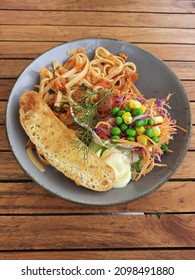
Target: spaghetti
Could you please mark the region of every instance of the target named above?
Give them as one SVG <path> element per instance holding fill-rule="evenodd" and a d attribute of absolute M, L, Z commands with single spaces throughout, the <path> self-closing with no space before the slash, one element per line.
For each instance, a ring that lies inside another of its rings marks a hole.
<path fill-rule="evenodd" d="M 70 129 L 74 130 L 76 135 L 89 145 L 95 135 L 96 140 L 104 149 L 113 146 L 130 150 L 132 159 L 130 162 L 134 180 L 139 180 L 142 176 L 147 174 L 156 166 L 167 166 L 161 163 L 161 157 L 165 152 L 170 151 L 168 147 L 169 142 L 173 137 L 176 132 L 178 127 L 175 120 L 172 119 L 168 110 L 170 108 L 169 104 L 170 94 L 166 98 L 162 99 L 151 98 L 147 99 L 139 92 L 134 83 L 138 78 L 136 66 L 133 62 L 127 62 L 128 57 L 122 53 L 115 55 L 111 53 L 101 46 L 95 50 L 94 58 L 90 61 L 86 54 L 85 50 L 81 49 L 74 51 L 69 51 L 70 58 L 63 65 L 57 61 L 52 62 L 52 70 L 44 67 L 40 71 L 40 76 L 39 93 L 43 99 L 49 106 L 57 117 Z M 132 157 L 136 154 L 136 162 Z"/>

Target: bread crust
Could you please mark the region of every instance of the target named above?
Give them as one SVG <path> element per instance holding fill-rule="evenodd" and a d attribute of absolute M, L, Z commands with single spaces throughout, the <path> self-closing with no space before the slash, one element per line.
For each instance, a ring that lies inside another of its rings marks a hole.
<path fill-rule="evenodd" d="M 75 145 L 76 141 L 80 141 L 79 147 L 86 145 L 76 137 L 73 131 L 69 130 L 53 113 L 47 104 L 42 100 L 37 92 L 33 91 L 23 93 L 20 99 L 20 109 L 19 111 L 21 124 L 29 138 L 35 145 L 38 152 L 44 156 L 46 160 L 48 160 L 50 164 L 69 178 L 73 180 L 77 184 L 95 191 L 101 192 L 110 190 L 115 180 L 115 174 L 113 169 L 101 159 L 94 154 L 93 151 L 88 148 L 88 156 L 87 161 L 84 161 L 83 155 Z"/>

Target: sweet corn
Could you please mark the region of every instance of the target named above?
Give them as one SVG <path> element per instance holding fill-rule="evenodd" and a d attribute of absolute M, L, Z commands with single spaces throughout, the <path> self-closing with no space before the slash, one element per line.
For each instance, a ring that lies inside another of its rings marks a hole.
<path fill-rule="evenodd" d="M 131 100 L 129 103 L 129 107 L 132 109 L 137 109 L 141 108 L 142 104 L 137 100 Z"/>
<path fill-rule="evenodd" d="M 140 127 L 135 127 L 135 128 L 137 132 L 137 134 L 143 134 L 145 132 L 145 128 L 142 126 Z"/>
<path fill-rule="evenodd" d="M 164 120 L 162 116 L 158 116 L 154 117 L 154 120 L 155 124 L 159 124 L 163 123 Z"/>
<path fill-rule="evenodd" d="M 131 115 L 131 113 L 129 112 L 125 112 L 122 116 L 123 120 L 124 118 L 125 117 L 130 117 Z"/>
<path fill-rule="evenodd" d="M 132 116 L 124 116 L 123 119 L 124 123 L 129 124 L 131 124 L 133 119 Z"/>
<path fill-rule="evenodd" d="M 153 126 L 153 128 L 154 136 L 158 137 L 161 133 L 161 131 L 159 127 L 160 126 Z"/>
<path fill-rule="evenodd" d="M 140 109 L 143 111 L 144 114 L 146 110 L 146 106 L 142 105 L 141 105 Z"/>
<path fill-rule="evenodd" d="M 147 148 L 149 152 L 152 152 L 152 145 L 147 145 Z"/>
<path fill-rule="evenodd" d="M 138 135 L 137 138 L 137 142 L 138 142 L 146 146 L 147 146 L 147 138 L 143 135 Z"/>

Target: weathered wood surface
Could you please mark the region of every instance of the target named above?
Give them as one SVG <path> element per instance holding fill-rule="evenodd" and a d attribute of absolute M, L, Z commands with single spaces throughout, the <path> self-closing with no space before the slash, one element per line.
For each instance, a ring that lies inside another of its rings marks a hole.
<path fill-rule="evenodd" d="M 69 216 L 64 215 L 36 216 L 1 216 L 0 223 L 0 246 L 1 250 L 41 250 L 45 249 L 49 250 L 85 249 L 117 249 L 140 248 L 179 248 L 194 247 L 195 239 L 195 220 L 193 214 L 167 214 L 159 216 L 155 215 L 83 215 L 78 214 Z"/>
<path fill-rule="evenodd" d="M 146 197 L 128 204 L 123 204 L 118 206 L 106 207 L 91 207 L 77 204 L 55 197 L 44 190 L 31 181 L 25 182 L 14 182 L 0 183 L 0 214 L 4 215 L 7 214 L 45 214 L 65 214 L 72 213 L 76 214 L 83 213 L 126 213 L 135 212 L 156 213 L 162 212 L 164 213 L 177 212 L 181 213 L 186 212 L 195 212 L 195 206 L 194 201 L 195 191 L 194 182 L 187 181 L 183 182 L 170 181 L 156 191 Z"/>
<path fill-rule="evenodd" d="M 28 1 L 18 0 L 16 3 L 15 0 L 1 0 L 1 9 L 5 9 L 12 10 L 16 9 L 23 10 L 55 10 L 59 11 L 66 10 L 74 10 L 83 11 L 81 10 L 90 11 L 115 11 L 120 12 L 133 11 L 138 11 L 143 13 L 147 12 L 168 13 L 195 13 L 194 5 L 193 0 L 185 1 L 186 0 L 176 1 L 172 1 L 168 0 L 158 1 L 154 0 L 146 1 L 139 0 L 135 1 L 127 0 L 129 1 L 121 0 L 110 1 L 99 0 L 98 2 L 94 1 L 81 0 L 81 1 L 70 0 L 66 1 L 62 0 L 57 0 L 54 2 L 50 0 L 40 1 L 34 1 L 32 0 Z"/>
<path fill-rule="evenodd" d="M 119 250 L 99 250 L 101 249 L 95 250 L 82 250 L 78 251 L 72 250 L 51 250 L 48 255 L 48 251 L 41 250 L 37 251 L 28 251 L 0 252 L 0 259 L 7 260 L 11 260 L 9 259 L 16 260 L 46 260 L 44 259 L 51 260 L 92 260 L 158 260 L 195 260 L 195 250 L 189 250 L 171 249 L 171 250 L 163 248 L 164 249 L 140 249 L 138 250 L 134 249 L 128 250 L 130 249 L 124 250 L 125 249 Z"/>
<path fill-rule="evenodd" d="M 72 0 L 41 1 L 37 0 L 1 0 L 0 9 L 0 125 L 0 259 L 195 259 L 195 253 L 195 186 L 195 65 L 195 11 L 194 0 L 185 1 L 181 0 L 173 1 L 168 0 L 158 1 L 154 0 L 142 1 L 106 0 L 92 1 L 82 0 L 78 1 Z M 145 49 L 160 58 L 176 73 L 184 87 L 190 102 L 193 123 L 191 140 L 186 157 L 173 177 L 156 191 L 141 199 L 130 203 L 111 207 L 92 207 L 76 204 L 53 196 L 35 184 L 21 168 L 12 154 L 6 135 L 5 124 L 6 105 L 12 88 L 22 70 L 41 53 L 64 42 L 86 37 L 105 37 L 125 40 Z"/>
<path fill-rule="evenodd" d="M 129 41 L 133 43 L 152 43 L 150 42 L 162 43 L 195 44 L 195 29 L 189 29 L 165 28 L 147 27 L 149 28 L 141 27 L 111 27 L 107 27 L 101 26 L 97 28 L 96 26 L 51 26 L 23 25 L 21 29 L 16 25 L 1 25 L 1 41 L 22 41 L 24 37 L 26 41 L 61 41 L 74 40 L 78 39 L 78 33 L 80 38 L 100 37 L 105 38 L 117 38 L 117 39 Z"/>
<path fill-rule="evenodd" d="M 57 42 L 20 42 L 14 41 L 15 42 L 5 41 L 0 41 L 0 58 L 8 58 L 19 59 L 30 58 L 34 59 L 45 51 L 58 45 L 63 43 L 65 43 L 61 41 Z M 154 43 L 136 43 L 137 46 L 146 50 L 152 53 L 157 56 L 161 59 L 166 61 L 195 61 L 194 44 L 180 44 L 179 45 L 163 43 L 162 44 Z"/>
<path fill-rule="evenodd" d="M 97 12 L 73 11 L 61 11 L 59 14 L 59 11 L 32 11 L 23 11 L 8 10 L 5 15 L 5 11 L 0 11 L 0 24 L 7 24 L 7 18 L 9 18 L 9 25 L 27 25 L 45 25 L 54 26 L 65 25 L 72 26 L 70 25 L 83 26 L 107 26 L 134 27 L 149 27 L 186 28 L 195 28 L 194 15 L 192 14 L 183 14 L 182 16 L 179 14 L 175 14 L 174 17 L 170 14 L 163 14 L 132 12 L 134 13 L 127 12 L 123 12 L 121 17 L 116 17 L 116 12 L 103 12 L 105 13 Z"/>
<path fill-rule="evenodd" d="M 5 66 L 0 68 L 0 78 L 4 79 L 17 78 L 24 69 L 25 67 L 29 65 L 32 61 L 31 59 L 20 59 L 14 60 L 14 68 L 13 65 L 13 60 L 1 59 L 0 61 L 2 65 L 4 65 Z M 178 75 L 180 79 L 189 80 L 195 80 L 195 63 L 194 61 L 190 62 L 174 61 L 167 61 L 166 64 Z"/>

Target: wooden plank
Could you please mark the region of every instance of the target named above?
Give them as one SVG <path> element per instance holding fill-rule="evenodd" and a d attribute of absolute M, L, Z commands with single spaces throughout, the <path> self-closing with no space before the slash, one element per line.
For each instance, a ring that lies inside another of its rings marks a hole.
<path fill-rule="evenodd" d="M 0 149 L 1 151 L 5 151 L 10 150 L 6 133 L 6 129 L 5 125 L 0 125 Z M 191 150 L 195 150 L 195 126 L 193 126 L 192 129 L 192 133 L 191 138 L 190 145 L 189 149 Z"/>
<path fill-rule="evenodd" d="M 15 159 L 11 152 L 1 152 L 0 154 L 1 158 L 0 165 L 0 180 L 24 180 L 29 179 L 28 175 L 23 171 Z M 186 156 L 180 167 L 177 171 L 173 176 L 172 178 L 177 179 L 193 179 L 195 176 L 195 169 L 194 152 L 189 151 Z"/>
<path fill-rule="evenodd" d="M 28 65 L 33 60 L 29 59 L 18 59 L 14 60 L 14 68 L 13 65 L 13 60 L 0 59 L 0 64 L 5 66 L 0 68 L 0 79 L 4 79 L 17 78 L 20 74 Z M 195 62 L 183 62 L 171 61 L 167 61 L 166 64 L 177 74 L 180 79 L 191 80 L 195 80 Z M 62 60 L 63 62 L 63 57 Z"/>
<path fill-rule="evenodd" d="M 21 73 L 32 61 L 31 59 L 18 60 L 14 60 L 14 61 L 10 59 L 9 60 L 5 59 L 1 59 L 0 61 L 1 65 L 4 65 L 4 67 L 1 67 L 0 70 L 0 78 L 6 79 L 9 78 L 18 78 L 18 77 Z M 13 68 L 13 64 L 14 62 L 14 66 Z"/>
<path fill-rule="evenodd" d="M 0 10 L 0 24 L 5 24 L 6 26 L 9 21 L 9 25 L 54 25 L 65 25 L 88 26 L 113 26 L 150 27 L 165 27 L 172 28 L 170 27 L 181 28 L 195 28 L 195 22 L 193 14 L 183 14 L 182 16 L 179 14 L 171 14 L 139 13 L 135 13 L 123 12 L 122 16 L 116 16 L 115 12 L 97 12 L 90 11 L 86 12 L 80 11 L 33 11 L 3 10 Z"/>
<path fill-rule="evenodd" d="M 20 216 L 0 216 L 0 246 L 1 250 L 41 250 L 48 249 L 46 250 L 57 249 L 61 250 L 80 249 L 106 249 L 151 248 L 186 248 L 195 246 L 195 219 L 193 214 L 171 214 L 167 215 L 161 215 L 160 218 L 155 215 L 96 215 L 82 216 L 78 215 L 70 216 Z"/>
<path fill-rule="evenodd" d="M 194 80 L 195 80 L 195 62 L 175 62 L 169 61 L 171 62 L 166 62 L 166 63 L 175 73 L 180 79 L 184 79 L 189 80 L 187 79 Z M 187 71 L 188 73 L 185 72 Z"/>
<path fill-rule="evenodd" d="M 191 44 L 195 44 L 195 29 L 188 29 L 166 28 L 155 28 L 133 27 L 109 27 L 105 28 L 104 26 L 97 27 L 93 26 L 27 26 L 25 25 L 19 28 L 15 25 L 1 25 L 1 41 L 22 41 L 25 37 L 25 41 L 65 41 L 74 40 L 80 38 L 92 38 L 97 37 L 108 38 L 112 38 L 130 41 L 133 43 L 168 43 Z"/>
<path fill-rule="evenodd" d="M 2 90 L 0 94 L 0 100 L 4 100 L 3 101 L 8 99 L 13 86 L 16 81 L 16 78 L 10 79 L 9 78 L 5 79 L 1 78 L 3 79 L 0 79 L 0 87 Z M 195 101 L 195 96 L 194 92 L 195 84 L 195 79 L 194 81 L 188 80 L 190 81 L 182 80 L 181 81 L 185 89 L 187 95 L 190 101 Z"/>
<path fill-rule="evenodd" d="M 0 58 L 26 58 L 35 58 L 39 55 L 53 47 L 54 47 L 63 43 L 61 42 L 16 42 L 18 41 L 13 42 L 7 41 L 9 42 L 2 42 L 1 40 L 0 45 Z"/>
<path fill-rule="evenodd" d="M 195 178 L 195 159 L 194 161 L 195 154 L 192 152 L 188 152 L 188 153 L 184 159 L 181 165 L 177 171 L 173 176 L 173 178 L 178 179 L 191 179 Z M 190 173 L 190 177 L 189 175 Z"/>
<path fill-rule="evenodd" d="M 32 10 L 55 10 L 59 11 L 68 10 L 76 10 L 81 11 L 79 10 L 94 11 L 115 11 L 119 12 L 124 11 L 124 12 L 129 11 L 154 12 L 160 13 L 164 12 L 169 13 L 194 13 L 193 0 L 183 1 L 172 1 L 168 0 L 158 1 L 154 0 L 146 1 L 139 0 L 135 1 L 129 0 L 126 1 L 116 0 L 114 2 L 111 0 L 103 1 L 105 0 L 93 1 L 83 0 L 77 1 L 71 0 L 65 1 L 61 0 L 51 1 L 52 0 L 38 1 L 30 0 L 25 2 L 22 0 L 18 0 L 16 3 L 15 0 L 1 0 L 1 9 L 5 9 Z"/>
<path fill-rule="evenodd" d="M 195 260 L 195 250 L 187 249 L 180 250 L 176 249 L 171 250 L 169 249 L 151 249 L 141 250 L 143 249 L 136 250 L 132 249 L 133 250 L 94 250 L 72 251 L 34 251 L 28 252 L 24 251 L 12 252 L 0 252 L 0 259 L 3 260 L 63 260 Z"/>
<path fill-rule="evenodd" d="M 150 44 L 136 44 L 140 47 L 143 48 L 148 51 L 155 55 L 162 60 L 181 61 L 194 61 L 195 55 L 193 54 L 194 52 L 194 45 L 188 45 L 182 44 L 184 45 L 177 44 L 179 45 L 171 44 L 157 44 L 154 43 Z"/>
<path fill-rule="evenodd" d="M 7 101 L 10 95 L 12 89 L 16 81 L 16 79 L 0 79 L 0 88 L 2 89 L 0 95 L 0 100 Z"/>
<path fill-rule="evenodd" d="M 190 149 L 194 150 L 195 148 L 195 126 L 193 126 L 192 129 L 191 140 L 190 145 Z"/>
<path fill-rule="evenodd" d="M 3 124 L 5 124 L 5 120 L 6 116 L 5 113 L 6 115 L 6 110 L 7 102 L 3 101 L 1 101 L 0 104 L 0 125 Z"/>
<path fill-rule="evenodd" d="M 190 104 L 191 111 L 192 117 L 192 124 L 195 124 L 195 103 L 193 102 L 191 103 Z"/>
<path fill-rule="evenodd" d="M 115 213 L 144 212 L 146 213 L 151 212 L 169 212 L 195 212 L 194 198 L 195 194 L 194 182 L 173 182 L 169 181 L 164 185 L 154 192 L 148 195 L 143 198 L 133 202 L 116 206 L 108 207 L 93 207 L 72 203 L 54 196 L 32 182 L 4 183 L 0 183 L 0 214 L 42 214 L 59 214 L 98 213 Z"/>
<path fill-rule="evenodd" d="M 4 151 L 10 150 L 9 143 L 8 145 L 8 140 L 7 138 L 5 125 L 0 125 L 0 150 L 6 150 Z M 192 127 L 192 132 L 190 145 L 189 149 L 191 150 L 195 150 L 195 126 Z"/>
<path fill-rule="evenodd" d="M 7 151 L 5 150 L 10 150 L 10 146 L 9 146 L 6 132 L 6 128 L 5 125 L 0 125 L 0 150 L 3 151 L 1 150 Z"/>
<path fill-rule="evenodd" d="M 0 104 L 0 124 L 5 124 L 5 115 L 7 103 L 6 101 L 1 101 Z M 192 115 L 192 123 L 195 124 L 195 103 L 191 102 L 190 104 Z"/>
<path fill-rule="evenodd" d="M 195 85 L 195 81 L 182 81 L 182 83 L 188 96 L 189 100 L 194 101 L 195 101 L 195 96 L 194 91 Z"/>
<path fill-rule="evenodd" d="M 29 178 L 29 177 L 26 173 L 20 166 L 18 162 L 16 160 L 12 153 L 8 152 L 1 152 L 0 155 L 1 159 L 0 164 L 0 180 L 28 180 Z"/>
<path fill-rule="evenodd" d="M 15 59 L 24 58 L 35 58 L 39 55 L 51 48 L 55 46 L 59 45 L 63 42 L 20 42 L 14 41 L 16 42 L 5 41 L 7 42 L 0 42 L 0 58 L 17 58 Z M 154 43 L 150 44 L 146 44 L 142 43 L 140 44 L 136 44 L 137 46 L 142 48 L 152 53 L 158 57 L 163 60 L 180 61 L 195 61 L 194 45 L 189 45 L 183 44 L 179 45 L 171 44 L 156 44 Z"/>

